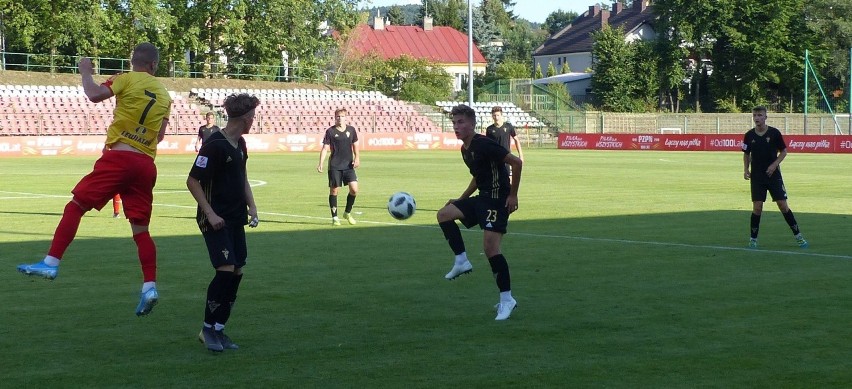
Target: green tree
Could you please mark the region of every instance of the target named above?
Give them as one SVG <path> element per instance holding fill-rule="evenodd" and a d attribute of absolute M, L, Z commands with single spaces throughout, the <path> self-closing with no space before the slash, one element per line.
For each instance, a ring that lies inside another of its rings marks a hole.
<path fill-rule="evenodd" d="M 534 29 L 530 23 L 524 20 L 518 20 L 503 33 L 503 58 L 506 60 L 522 61 L 527 63 L 529 68 L 528 75 L 533 72 L 531 57 L 534 50 L 544 42 L 547 37 L 545 31 L 541 29 Z"/>
<path fill-rule="evenodd" d="M 421 5 L 418 10 L 416 24 L 423 27 L 424 16 L 429 16 L 433 18 L 433 25 L 443 25 L 439 23 L 440 18 L 436 15 L 442 15 L 446 6 L 446 0 L 421 0 Z"/>
<path fill-rule="evenodd" d="M 564 62 L 563 63 L 561 67 L 560 74 L 566 74 L 571 72 L 570 68 L 567 62 L 568 61 Z"/>
<path fill-rule="evenodd" d="M 496 65 L 494 73 L 494 79 L 505 79 L 530 78 L 530 67 L 528 63 L 510 59 L 508 59 Z"/>
<path fill-rule="evenodd" d="M 27 51 L 50 54 L 45 58 L 33 58 L 36 63 L 48 66 L 51 72 L 55 72 L 58 66 L 73 66 L 72 58 L 58 58 L 63 54 L 76 54 L 76 48 L 90 49 L 86 36 L 96 34 L 95 30 L 90 26 L 80 25 L 79 21 L 89 19 L 88 15 L 97 15 L 96 5 L 93 1 L 47 0 L 33 0 L 19 3 L 4 1 L 0 10 L 4 16 L 4 33 L 9 33 L 10 47 L 18 44 Z"/>
<path fill-rule="evenodd" d="M 624 33 L 622 28 L 615 29 L 606 26 L 599 31 L 592 33 L 594 42 L 592 51 L 594 76 L 592 77 L 591 88 L 597 103 L 602 110 L 618 112 L 629 112 L 633 110 L 634 106 L 631 96 L 633 89 L 631 84 L 633 75 L 631 62 L 632 58 L 630 46 L 624 42 Z"/>
<path fill-rule="evenodd" d="M 538 64 L 536 64 L 534 76 L 535 79 L 539 79 L 543 78 L 543 76 L 540 63 Z"/>
<path fill-rule="evenodd" d="M 572 23 L 574 19 L 576 19 L 578 15 L 576 12 L 570 11 L 567 12 L 560 9 L 550 13 L 544 21 L 544 25 L 549 35 L 554 35 L 565 27 Z"/>
<path fill-rule="evenodd" d="M 488 19 L 488 15 L 484 14 L 481 8 L 478 7 L 473 9 L 473 32 L 472 36 L 475 44 L 487 61 L 487 72 L 491 72 L 496 65 L 500 60 L 501 56 L 501 52 L 494 44 L 499 38 L 498 33 L 493 22 Z M 465 31 L 468 29 L 465 27 Z"/>
<path fill-rule="evenodd" d="M 447 0 L 446 5 L 441 13 L 436 15 L 435 24 L 450 27 L 460 31 L 465 31 L 466 29 L 467 8 L 466 3 L 461 0 Z"/>
<path fill-rule="evenodd" d="M 797 40 L 808 40 L 796 30 L 792 28 L 802 16 L 803 0 L 793 0 L 785 2 L 763 2 L 742 0 L 737 2 L 720 3 L 717 12 L 724 23 L 718 23 L 712 54 L 714 69 L 710 79 L 711 87 L 718 90 L 714 95 L 715 99 L 730 106 L 748 110 L 754 105 L 776 103 L 779 95 L 786 95 L 784 78 L 797 77 L 802 73 L 790 74 L 790 70 L 798 68 L 803 53 L 792 51 L 799 47 Z"/>
<path fill-rule="evenodd" d="M 343 70 L 351 80 L 357 79 L 365 89 L 380 90 L 383 94 L 407 101 L 416 101 L 426 104 L 433 104 L 437 100 L 449 99 L 452 93 L 452 77 L 441 68 L 423 59 L 415 59 L 409 56 L 403 56 L 386 61 L 375 54 L 368 54 L 360 57 L 353 58 L 344 65 Z"/>
<path fill-rule="evenodd" d="M 503 0 L 482 0 L 481 4 L 479 8 L 482 10 L 483 16 L 498 32 L 503 32 L 504 28 L 508 27 L 513 22 L 512 17 L 506 9 L 506 5 Z"/>
<path fill-rule="evenodd" d="M 805 3 L 804 9 L 806 28 L 816 36 L 823 38 L 811 42 L 805 47 L 811 50 L 814 57 L 825 71 L 828 84 L 833 84 L 840 88 L 848 89 L 850 72 L 849 65 L 849 51 L 852 46 L 852 2 L 841 0 L 812 0 Z M 801 38 L 795 42 L 802 42 Z"/>
<path fill-rule="evenodd" d="M 387 12 L 388 22 L 392 25 L 405 25 L 405 16 L 401 7 L 397 5 L 392 5 Z"/>
<path fill-rule="evenodd" d="M 551 77 L 556 75 L 556 70 L 553 62 L 552 61 L 548 63 L 547 71 L 546 75 L 547 77 Z"/>

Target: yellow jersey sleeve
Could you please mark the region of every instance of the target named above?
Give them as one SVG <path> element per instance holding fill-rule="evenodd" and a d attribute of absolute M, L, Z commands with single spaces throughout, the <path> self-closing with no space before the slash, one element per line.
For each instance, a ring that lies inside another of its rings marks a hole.
<path fill-rule="evenodd" d="M 154 77 L 147 73 L 134 71 L 113 77 L 105 85 L 110 87 L 116 99 L 116 106 L 114 110 L 114 118 L 108 129 L 106 144 L 111 145 L 119 141 L 134 147 L 153 158 L 156 154 L 159 132 L 163 121 L 169 118 L 172 101 L 168 92 L 162 84 Z"/>

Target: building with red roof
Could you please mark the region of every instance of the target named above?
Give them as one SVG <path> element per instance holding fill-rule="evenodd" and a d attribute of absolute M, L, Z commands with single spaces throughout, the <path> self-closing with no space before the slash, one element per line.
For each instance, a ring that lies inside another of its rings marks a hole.
<path fill-rule="evenodd" d="M 425 19 L 424 27 L 387 25 L 383 17 L 377 16 L 372 26 L 366 24 L 357 26 L 353 34 L 353 45 L 358 52 L 366 54 L 374 53 L 382 58 L 389 59 L 407 55 L 417 59 L 425 59 L 442 67 L 454 80 L 454 90 L 461 90 L 468 74 L 468 36 L 452 27 L 440 26 L 433 26 L 430 16 Z M 474 44 L 473 49 L 473 70 L 477 73 L 485 72 L 487 60 Z"/>

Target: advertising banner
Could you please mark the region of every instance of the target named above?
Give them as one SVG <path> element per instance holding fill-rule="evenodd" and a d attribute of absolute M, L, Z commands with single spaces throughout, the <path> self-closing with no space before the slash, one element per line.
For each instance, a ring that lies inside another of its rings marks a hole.
<path fill-rule="evenodd" d="M 578 134 L 560 133 L 557 142 L 557 148 L 562 149 L 626 150 L 690 151 L 741 151 L 742 134 L 610 134 Z M 784 135 L 789 153 L 852 153 L 852 135 Z"/>
<path fill-rule="evenodd" d="M 105 135 L 81 135 L 79 136 L 14 136 L 0 137 L 0 157 L 27 156 L 85 155 L 99 155 L 103 150 Z M 384 150 L 458 150 L 462 144 L 452 133 L 359 133 L 359 143 L 361 150 L 369 151 Z M 310 134 L 248 134 L 244 136 L 249 152 L 318 152 L 322 146 L 323 133 L 312 133 Z M 158 155 L 177 154 L 195 154 L 197 135 L 167 135 L 158 146 Z"/>

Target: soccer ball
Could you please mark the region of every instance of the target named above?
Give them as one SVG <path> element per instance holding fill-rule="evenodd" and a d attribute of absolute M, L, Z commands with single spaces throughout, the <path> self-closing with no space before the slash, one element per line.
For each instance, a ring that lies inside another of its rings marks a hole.
<path fill-rule="evenodd" d="M 416 207 L 415 200 L 412 195 L 406 192 L 396 192 L 389 198 L 387 208 L 391 216 L 399 220 L 404 220 L 410 218 L 415 213 Z"/>

